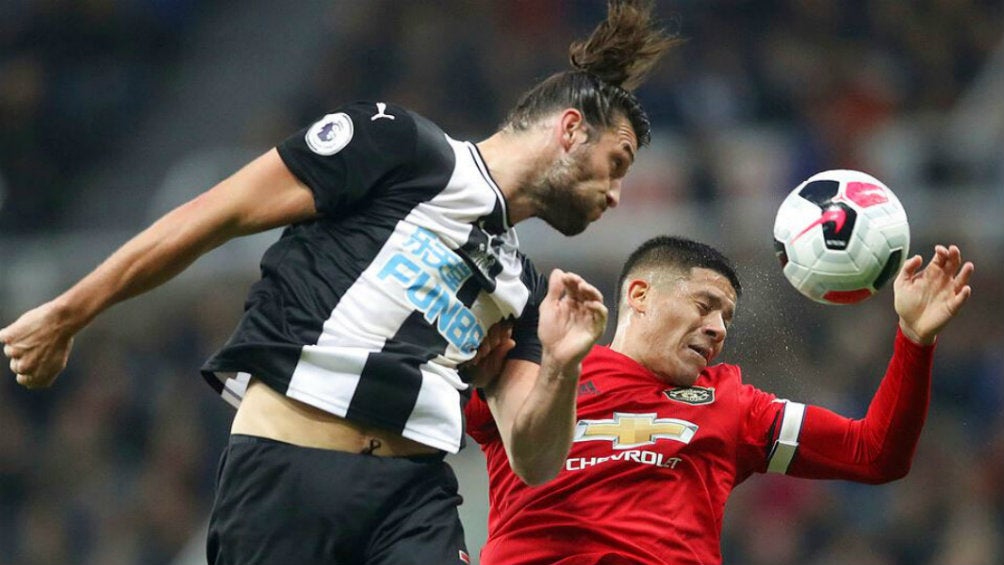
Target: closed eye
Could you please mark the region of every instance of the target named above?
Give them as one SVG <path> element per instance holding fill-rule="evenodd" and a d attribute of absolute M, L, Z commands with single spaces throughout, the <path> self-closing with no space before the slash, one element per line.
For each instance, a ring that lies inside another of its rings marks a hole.
<path fill-rule="evenodd" d="M 619 158 L 615 158 L 612 162 L 612 177 L 619 178 L 625 176 L 624 165 L 624 161 Z"/>

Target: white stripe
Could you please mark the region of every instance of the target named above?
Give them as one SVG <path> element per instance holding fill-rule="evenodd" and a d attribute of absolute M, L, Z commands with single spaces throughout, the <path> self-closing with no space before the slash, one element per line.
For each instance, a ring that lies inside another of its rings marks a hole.
<path fill-rule="evenodd" d="M 482 159 L 480 153 L 475 144 L 468 142 L 463 142 L 463 145 L 467 147 L 470 154 L 473 158 L 478 169 L 483 177 L 496 194 L 496 199 L 500 203 L 502 210 L 502 217 L 505 230 L 509 230 L 510 228 L 507 207 L 507 201 L 500 188 L 495 184 L 494 180 L 491 176 L 487 166 Z M 459 142 L 448 138 L 453 145 L 459 162 L 461 152 L 456 146 Z"/>
<path fill-rule="evenodd" d="M 346 415 L 349 403 L 359 382 L 361 373 L 370 351 L 366 349 L 308 345 L 303 348 L 299 361 L 292 375 L 286 395 L 290 397 L 342 417 Z"/>
<path fill-rule="evenodd" d="M 460 440 L 463 436 L 463 421 L 459 390 L 467 387 L 458 377 L 456 372 L 445 368 L 436 363 L 427 363 L 421 367 L 423 375 L 422 383 L 412 412 L 401 435 L 409 439 L 452 453 L 458 453 L 460 446 Z"/>
<path fill-rule="evenodd" d="M 236 408 L 239 406 L 249 383 L 251 375 L 245 372 L 237 372 L 234 376 L 226 379 L 221 395 L 223 399 Z"/>
<path fill-rule="evenodd" d="M 785 474 L 795 454 L 797 447 L 805 410 L 805 404 L 785 400 L 785 407 L 780 432 L 768 460 L 768 472 Z"/>

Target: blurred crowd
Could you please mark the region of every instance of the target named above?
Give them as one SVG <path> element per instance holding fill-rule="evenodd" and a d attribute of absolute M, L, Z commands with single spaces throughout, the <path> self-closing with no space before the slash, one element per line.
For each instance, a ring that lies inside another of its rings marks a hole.
<path fill-rule="evenodd" d="M 6 0 L 0 4 L 0 199 L 6 200 L 0 212 L 1 234 L 51 230 L 71 208 L 73 182 L 101 162 L 142 120 L 159 82 L 169 80 L 184 33 L 197 21 L 197 6 L 211 3 L 204 0 Z"/>
<path fill-rule="evenodd" d="M 976 184 L 1004 194 L 1001 162 L 957 163 L 937 135 L 880 152 L 875 144 L 910 124 L 926 124 L 950 113 L 1002 41 L 1004 2 L 997 0 L 761 0 L 658 3 L 667 24 L 686 39 L 639 92 L 654 121 L 655 140 L 625 189 L 624 208 L 700 211 L 711 230 L 698 233 L 738 260 L 746 291 L 726 358 L 743 364 L 747 381 L 785 397 L 815 402 L 849 415 L 863 415 L 888 357 L 895 320 L 889 290 L 853 310 L 818 307 L 779 283 L 774 263 L 722 212 L 731 200 L 776 198 L 813 172 L 833 167 L 869 169 L 894 186 L 914 185 L 932 193 Z M 169 284 L 167 288 L 115 308 L 80 336 L 70 366 L 51 392 L 24 392 L 7 373 L 0 391 L 0 565 L 167 565 L 205 522 L 218 458 L 233 412 L 201 381 L 197 367 L 227 337 L 241 310 L 242 291 L 255 278 L 254 264 L 222 281 Z M 943 336 L 935 363 L 934 401 L 912 472 L 905 480 L 881 487 L 758 476 L 739 488 L 727 511 L 723 547 L 727 564 L 977 565 L 1004 562 L 1004 329 L 985 301 L 1004 292 L 1001 239 L 984 242 L 962 228 L 946 231 L 978 255 L 974 302 Z M 17 0 L 0 3 L 0 236 L 56 233 L 74 205 L 74 186 L 95 167 L 112 159 L 120 141 L 149 113 L 150 93 L 175 76 L 180 44 L 208 8 L 241 10 L 241 2 L 182 0 Z M 523 88 L 565 65 L 567 43 L 603 18 L 606 3 L 598 0 L 371 0 L 331 3 L 330 32 L 311 73 L 283 105 L 284 135 L 349 99 L 390 99 L 426 114 L 458 138 L 481 138 L 493 130 Z M 914 250 L 925 254 L 946 232 L 925 231 L 925 224 L 948 219 L 934 214 L 914 221 Z M 620 264 L 592 265 L 585 274 L 609 295 Z M 0 325 L 19 314 L 0 301 Z"/>

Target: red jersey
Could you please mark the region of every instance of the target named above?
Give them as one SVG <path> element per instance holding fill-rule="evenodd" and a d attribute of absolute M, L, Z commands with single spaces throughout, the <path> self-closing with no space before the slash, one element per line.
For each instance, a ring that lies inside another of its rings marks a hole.
<path fill-rule="evenodd" d="M 932 347 L 917 346 L 898 333 L 893 359 L 865 419 L 850 420 L 821 408 L 781 400 L 742 381 L 739 366 L 721 364 L 706 368 L 693 387 L 669 386 L 634 360 L 599 345 L 584 360 L 579 389 L 575 438 L 564 467 L 555 479 L 539 487 L 528 487 L 510 469 L 503 444 L 486 403 L 476 394 L 466 409 L 469 434 L 480 443 L 487 458 L 490 492 L 489 535 L 481 555 L 482 565 L 720 564 L 720 537 L 725 503 L 733 488 L 754 473 L 775 471 L 797 476 L 883 482 L 907 473 L 928 406 Z"/>

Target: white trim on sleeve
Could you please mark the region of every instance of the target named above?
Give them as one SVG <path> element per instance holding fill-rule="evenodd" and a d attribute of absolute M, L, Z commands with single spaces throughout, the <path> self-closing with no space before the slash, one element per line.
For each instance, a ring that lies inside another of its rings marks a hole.
<path fill-rule="evenodd" d="M 784 401 L 785 407 L 780 432 L 768 458 L 768 465 L 767 472 L 785 474 L 798 448 L 798 440 L 801 429 L 805 411 L 805 404 L 796 402 Z"/>

